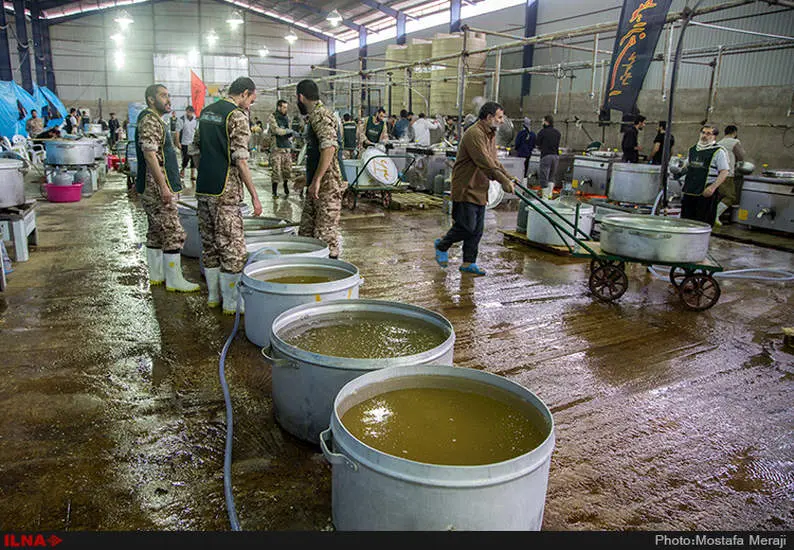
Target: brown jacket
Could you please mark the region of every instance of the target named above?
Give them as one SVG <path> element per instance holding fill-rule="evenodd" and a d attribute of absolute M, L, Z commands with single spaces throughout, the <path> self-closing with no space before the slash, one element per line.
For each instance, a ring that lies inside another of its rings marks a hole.
<path fill-rule="evenodd" d="M 491 180 L 496 180 L 505 187 L 512 189 L 512 178 L 497 159 L 497 152 L 495 140 L 495 130 L 489 127 L 484 120 L 479 120 L 466 131 L 459 146 L 451 178 L 451 197 L 454 202 L 468 202 L 483 206 L 487 204 L 488 192 Z"/>

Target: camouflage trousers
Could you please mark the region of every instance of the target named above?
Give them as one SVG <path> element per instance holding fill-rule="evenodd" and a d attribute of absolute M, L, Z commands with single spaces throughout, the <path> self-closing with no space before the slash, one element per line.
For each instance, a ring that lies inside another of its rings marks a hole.
<path fill-rule="evenodd" d="M 328 243 L 331 257 L 336 257 L 340 254 L 339 239 L 339 228 L 342 197 L 346 188 L 346 182 L 339 180 L 326 180 L 322 183 L 319 193 L 319 199 L 314 199 L 307 194 L 304 200 L 298 235 L 317 238 Z"/>
<path fill-rule="evenodd" d="M 246 259 L 246 253 L 243 221 L 240 204 L 242 198 L 241 185 L 229 181 L 225 193 L 220 196 L 211 196 L 199 195 L 198 200 L 198 221 L 202 244 L 202 263 L 205 268 L 213 268 L 220 267 L 223 272 L 232 273 L 238 273 L 242 272 Z M 233 190 L 229 188 L 238 188 Z"/>
<path fill-rule="evenodd" d="M 165 251 L 181 250 L 186 238 L 186 234 L 180 222 L 175 197 L 167 204 L 163 204 L 159 185 L 147 178 L 145 190 L 141 197 L 141 203 L 148 219 L 147 241 L 146 245 L 148 248 L 161 249 Z"/>
<path fill-rule="evenodd" d="M 289 194 L 288 183 L 291 177 L 292 165 L 292 161 L 291 152 L 286 149 L 282 149 L 274 148 L 271 153 L 270 162 L 270 173 L 272 186 L 272 190 L 274 195 L 278 193 L 279 184 L 283 184 L 283 188 L 285 193 Z"/>

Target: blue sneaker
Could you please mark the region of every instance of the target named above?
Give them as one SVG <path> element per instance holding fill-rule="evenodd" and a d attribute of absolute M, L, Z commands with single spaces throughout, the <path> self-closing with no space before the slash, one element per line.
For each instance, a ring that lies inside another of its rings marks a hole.
<path fill-rule="evenodd" d="M 483 276 L 486 275 L 486 272 L 477 266 L 476 263 L 473 263 L 468 266 L 462 266 L 458 269 L 462 272 L 469 273 L 479 276 Z"/>
<path fill-rule="evenodd" d="M 436 239 L 434 242 L 435 254 L 435 258 L 437 262 L 440 266 L 444 268 L 448 267 L 448 252 L 439 250 L 438 246 L 442 239 Z"/>

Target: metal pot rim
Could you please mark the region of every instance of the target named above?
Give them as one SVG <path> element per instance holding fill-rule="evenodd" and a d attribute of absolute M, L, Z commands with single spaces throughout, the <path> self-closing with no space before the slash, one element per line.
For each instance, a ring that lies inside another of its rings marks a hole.
<path fill-rule="evenodd" d="M 351 455 L 352 460 L 364 463 L 368 467 L 385 475 L 410 482 L 450 487 L 475 487 L 499 484 L 527 475 L 542 465 L 549 457 L 555 444 L 554 419 L 547 405 L 532 391 L 517 383 L 498 375 L 475 369 L 445 365 L 428 364 L 409 365 L 373 371 L 360 376 L 347 383 L 339 392 L 334 401 L 329 429 L 335 438 L 343 444 L 338 446 Z M 350 433 L 342 422 L 339 412 L 343 401 L 357 394 L 365 387 L 395 379 L 406 378 L 420 379 L 425 376 L 438 376 L 451 379 L 456 378 L 490 385 L 513 394 L 536 408 L 547 422 L 548 435 L 536 448 L 506 461 L 480 465 L 444 465 L 420 462 L 395 456 L 368 446 Z"/>
<path fill-rule="evenodd" d="M 613 171 L 641 173 L 648 174 L 661 174 L 661 165 L 643 164 L 619 162 L 614 162 L 612 166 Z"/>
<path fill-rule="evenodd" d="M 702 234 L 710 234 L 712 229 L 708 224 L 698 221 L 686 219 L 657 216 L 625 214 L 607 214 L 602 218 L 601 223 L 602 227 L 605 225 L 623 229 L 627 229 L 652 233 Z M 658 227 L 652 227 L 655 223 Z"/>
<path fill-rule="evenodd" d="M 455 341 L 454 328 L 449 320 L 434 311 L 407 303 L 367 299 L 342 299 L 299 305 L 282 313 L 272 322 L 270 337 L 271 347 L 296 360 L 310 365 L 344 370 L 369 371 L 373 369 L 373 364 L 381 365 L 381 368 L 429 363 L 441 357 Z M 349 358 L 319 354 L 300 349 L 285 342 L 278 333 L 286 328 L 302 322 L 309 317 L 309 312 L 326 309 L 352 311 L 377 311 L 394 313 L 400 310 L 413 313 L 410 317 L 417 318 L 421 313 L 421 318 L 449 332 L 446 340 L 434 348 L 418 354 L 386 358 Z"/>
<path fill-rule="evenodd" d="M 17 170 L 23 167 L 24 165 L 22 161 L 17 159 L 7 158 L 0 158 L 0 170 Z"/>
<path fill-rule="evenodd" d="M 295 255 L 289 255 L 283 258 L 270 259 L 254 262 L 244 268 L 241 280 L 242 286 L 253 290 L 270 294 L 291 295 L 320 294 L 339 291 L 353 286 L 360 278 L 359 270 L 355 265 L 336 259 L 314 257 Z M 254 278 L 255 274 L 281 269 L 287 267 L 318 267 L 347 272 L 349 276 L 338 280 L 320 283 L 304 284 L 295 284 L 273 283 L 259 280 Z"/>

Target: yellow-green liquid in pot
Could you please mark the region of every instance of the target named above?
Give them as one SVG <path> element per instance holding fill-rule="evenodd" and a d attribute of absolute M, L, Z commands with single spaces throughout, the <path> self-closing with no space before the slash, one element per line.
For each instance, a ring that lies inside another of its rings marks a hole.
<path fill-rule="evenodd" d="M 328 356 L 365 359 L 400 357 L 422 353 L 437 347 L 449 337 L 448 333 L 440 327 L 419 319 L 382 315 L 365 315 L 347 316 L 339 315 L 299 327 L 293 331 L 287 331 L 280 337 L 287 343 L 300 349 Z"/>
<path fill-rule="evenodd" d="M 344 413 L 341 419 L 346 429 L 365 444 L 387 454 L 419 462 L 441 465 L 480 465 L 497 463 L 517 457 L 538 447 L 548 435 L 548 428 L 538 412 L 516 397 L 510 398 L 506 392 L 498 399 L 481 393 L 441 388 L 408 388 L 386 392 L 359 403 Z"/>

